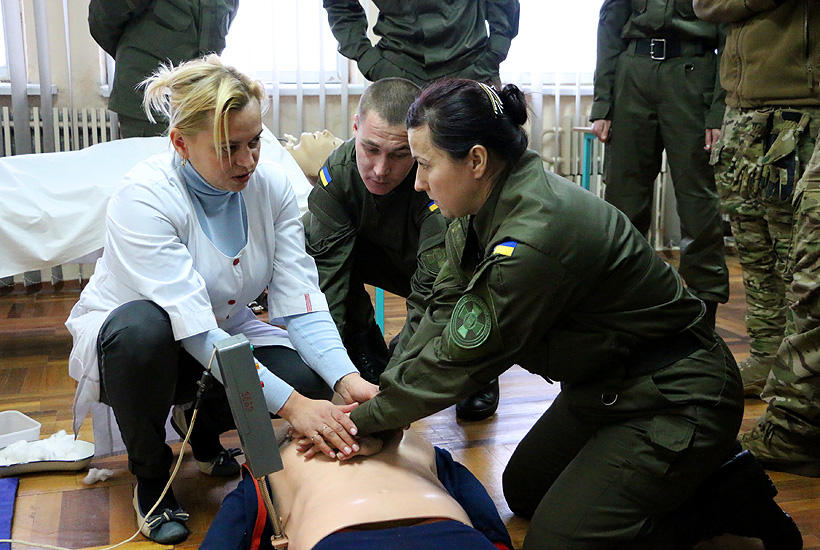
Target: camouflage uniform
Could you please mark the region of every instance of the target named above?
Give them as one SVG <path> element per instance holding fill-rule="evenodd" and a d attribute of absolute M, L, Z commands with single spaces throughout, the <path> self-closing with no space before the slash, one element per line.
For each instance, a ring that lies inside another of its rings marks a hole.
<path fill-rule="evenodd" d="M 777 353 L 777 358 L 762 395 L 769 404 L 758 428 L 749 435 L 749 439 L 763 438 L 768 447 L 774 447 L 770 453 L 777 463 L 778 450 L 786 451 L 790 463 L 815 463 L 820 461 L 820 358 L 820 255 L 820 147 L 820 142 L 816 142 L 813 154 L 803 177 L 798 183 L 794 201 L 796 209 L 790 262 L 793 267 L 793 280 L 790 288 L 785 337 Z M 772 441 L 772 430 L 766 426 L 775 426 L 774 431 L 780 432 L 776 441 Z M 751 450 L 757 454 L 761 453 L 755 444 Z"/>
<path fill-rule="evenodd" d="M 781 109 L 771 108 L 748 109 L 728 107 L 725 115 L 720 140 L 713 150 L 711 160 L 715 169 L 717 189 L 722 201 L 722 206 L 729 216 L 742 268 L 747 304 L 746 325 L 751 341 L 751 355 L 770 364 L 784 336 L 786 297 L 791 278 L 788 262 L 792 233 L 793 204 L 791 199 L 793 187 L 811 156 L 820 126 L 820 108 Z"/>

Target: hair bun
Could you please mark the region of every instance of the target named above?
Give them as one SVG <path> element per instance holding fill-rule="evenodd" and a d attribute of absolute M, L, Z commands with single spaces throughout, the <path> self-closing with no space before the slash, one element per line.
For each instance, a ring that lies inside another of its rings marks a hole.
<path fill-rule="evenodd" d="M 506 84 L 503 88 L 499 95 L 503 105 L 504 111 L 515 124 L 519 126 L 524 125 L 528 118 L 526 98 L 524 93 L 514 84 Z"/>

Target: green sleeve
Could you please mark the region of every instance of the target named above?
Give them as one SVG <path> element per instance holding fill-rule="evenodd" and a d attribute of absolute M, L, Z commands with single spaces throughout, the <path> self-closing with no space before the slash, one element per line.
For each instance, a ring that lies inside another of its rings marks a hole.
<path fill-rule="evenodd" d="M 456 269 L 448 258 L 436 282 L 432 302 L 399 360 L 382 375 L 380 393 L 350 413 L 361 435 L 400 428 L 454 404 L 477 390 L 515 364 L 525 350 L 537 349 L 564 308 L 577 278 L 567 277 L 563 267 L 543 253 L 520 243 L 511 257 L 495 255 L 486 260 L 466 286 L 459 284 Z"/>
<path fill-rule="evenodd" d="M 340 334 L 344 334 L 346 312 L 345 299 L 349 290 L 353 267 L 353 250 L 356 234 L 356 227 L 340 200 L 328 188 L 317 183 L 308 197 L 308 212 L 305 216 L 306 250 L 315 260 L 320 282 L 320 287 L 327 299 L 330 312 L 339 330 Z M 332 181 L 330 185 L 336 185 L 341 179 L 341 175 L 332 173 Z"/>
<path fill-rule="evenodd" d="M 697 17 L 705 21 L 723 23 L 732 23 L 739 22 L 761 13 L 775 9 L 784 3 L 784 0 L 694 0 L 693 5 Z"/>
<path fill-rule="evenodd" d="M 406 300 L 407 314 L 404 326 L 399 336 L 398 343 L 392 355 L 390 365 L 394 364 L 401 355 L 408 342 L 416 331 L 423 317 L 432 297 L 434 283 L 446 258 L 444 239 L 447 228 L 447 222 L 438 211 L 432 213 L 424 206 L 425 214 L 420 226 L 419 246 L 417 256 L 417 268 L 410 282 L 411 291 Z"/>
<path fill-rule="evenodd" d="M 715 72 L 715 80 L 713 98 L 710 108 L 706 116 L 706 129 L 721 129 L 722 123 L 726 108 L 726 90 L 721 86 L 720 77 L 719 63 L 723 53 L 728 29 L 726 25 L 719 25 L 719 37 L 718 52 L 717 56 L 718 62 Z"/>
<path fill-rule="evenodd" d="M 487 17 L 489 28 L 489 49 L 497 65 L 506 59 L 512 40 L 519 32 L 520 5 L 518 0 L 487 0 Z"/>
<path fill-rule="evenodd" d="M 323 0 L 323 5 L 328 15 L 328 20 L 331 30 L 339 45 L 337 50 L 346 58 L 357 61 L 372 48 L 366 33 L 368 24 L 365 11 L 358 0 Z"/>
<path fill-rule="evenodd" d="M 199 51 L 200 56 L 210 53 L 221 54 L 226 45 L 226 37 L 238 7 L 238 0 L 210 0 L 201 3 L 201 12 Z"/>
<path fill-rule="evenodd" d="M 125 28 L 131 20 L 138 16 L 154 3 L 154 0 L 90 0 L 88 20 L 91 35 L 101 48 L 112 57 L 116 58 L 116 50 Z"/>
<path fill-rule="evenodd" d="M 594 92 L 593 103 L 590 116 L 591 121 L 611 118 L 611 111 L 614 100 L 614 86 L 615 74 L 618 58 L 622 52 L 626 50 L 627 44 L 621 35 L 624 27 L 628 21 L 631 14 L 630 0 L 606 0 L 600 9 L 597 37 L 597 58 L 594 79 Z"/>

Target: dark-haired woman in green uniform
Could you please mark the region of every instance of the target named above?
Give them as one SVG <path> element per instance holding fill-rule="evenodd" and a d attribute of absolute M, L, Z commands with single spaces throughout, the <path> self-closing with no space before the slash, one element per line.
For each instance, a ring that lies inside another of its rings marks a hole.
<path fill-rule="evenodd" d="M 515 364 L 562 385 L 560 395 L 519 444 L 504 472 L 503 488 L 512 512 L 532 519 L 523 549 L 686 548 L 698 540 L 726 531 L 765 539 L 768 548 L 800 549 L 802 543 L 796 525 L 774 503 L 771 483 L 750 454 L 738 456 L 736 439 L 743 412 L 743 397 L 737 365 L 728 349 L 706 320 L 704 303 L 687 291 L 679 275 L 657 255 L 621 212 L 581 188 L 545 170 L 538 154 L 526 150 L 526 104 L 522 91 L 510 84 L 501 92 L 470 80 L 449 80 L 428 86 L 408 112 L 409 142 L 418 164 L 416 188 L 427 192 L 451 223 L 446 239 L 447 259 L 434 285 L 432 302 L 399 360 L 382 375 L 380 393 L 350 413 L 361 435 L 396 429 L 453 404 Z M 743 489 L 743 496 L 726 490 L 727 486 Z"/>

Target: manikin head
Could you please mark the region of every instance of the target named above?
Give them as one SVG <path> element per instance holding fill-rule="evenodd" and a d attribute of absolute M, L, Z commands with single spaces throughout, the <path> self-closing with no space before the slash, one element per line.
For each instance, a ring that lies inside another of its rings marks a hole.
<path fill-rule="evenodd" d="M 287 134 L 283 135 L 286 139 L 285 148 L 293 157 L 311 183 L 315 184 L 318 178 L 318 174 L 331 152 L 344 142 L 326 129 L 320 132 L 303 132 L 298 142 L 294 136 Z"/>

